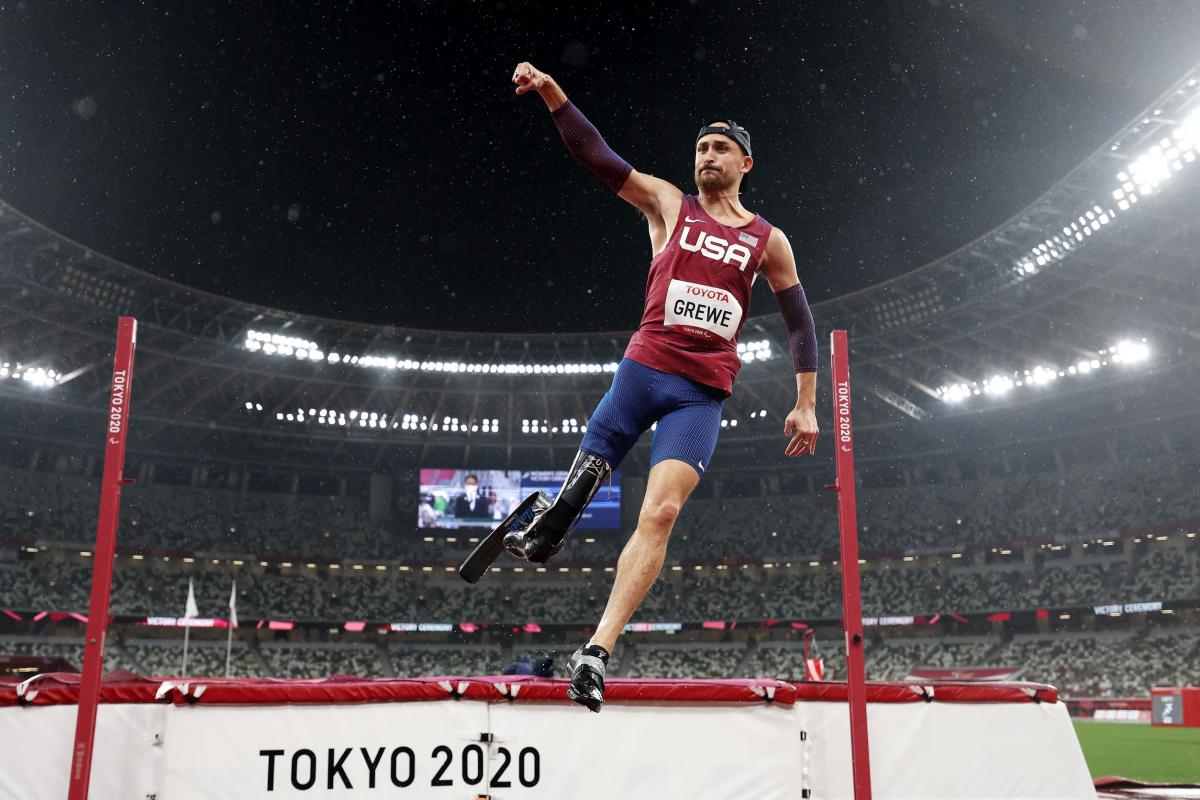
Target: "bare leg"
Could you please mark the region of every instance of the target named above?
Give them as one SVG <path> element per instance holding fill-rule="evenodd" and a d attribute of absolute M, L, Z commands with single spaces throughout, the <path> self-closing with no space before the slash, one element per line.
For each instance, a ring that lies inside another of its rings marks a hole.
<path fill-rule="evenodd" d="M 619 557 L 614 583 L 604 614 L 589 644 L 599 645 L 611 653 L 620 634 L 660 573 L 665 559 L 667 544 L 674 523 L 682 506 L 699 481 L 699 475 L 691 465 L 679 460 L 668 459 L 658 463 L 651 469 L 637 527 Z"/>

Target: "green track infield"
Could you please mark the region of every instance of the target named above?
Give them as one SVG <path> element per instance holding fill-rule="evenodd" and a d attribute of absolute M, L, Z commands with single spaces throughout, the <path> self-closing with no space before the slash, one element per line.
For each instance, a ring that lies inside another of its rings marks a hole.
<path fill-rule="evenodd" d="M 1076 720 L 1075 728 L 1092 777 L 1116 775 L 1148 782 L 1187 782 L 1200 783 L 1200 728 L 1154 727 L 1148 724 L 1134 724 L 1082 721 Z"/>

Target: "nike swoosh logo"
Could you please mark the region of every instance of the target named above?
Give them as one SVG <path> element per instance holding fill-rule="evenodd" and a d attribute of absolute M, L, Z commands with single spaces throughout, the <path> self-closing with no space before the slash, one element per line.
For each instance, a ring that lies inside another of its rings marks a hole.
<path fill-rule="evenodd" d="M 703 470 L 704 469 L 704 465 L 702 461 L 699 461 L 698 463 L 699 467 Z"/>
<path fill-rule="evenodd" d="M 705 220 L 701 219 L 694 219 L 685 215 L 685 221 L 691 223 L 702 222 Z"/>

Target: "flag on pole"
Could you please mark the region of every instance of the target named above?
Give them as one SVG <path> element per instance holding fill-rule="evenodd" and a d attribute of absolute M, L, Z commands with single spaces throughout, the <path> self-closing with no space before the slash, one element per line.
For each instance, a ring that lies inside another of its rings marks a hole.
<path fill-rule="evenodd" d="M 231 589 L 231 594 L 229 600 L 229 620 L 231 628 L 235 628 L 238 627 L 238 620 L 236 606 L 236 580 L 234 580 Z"/>
<path fill-rule="evenodd" d="M 189 577 L 189 587 L 184 617 L 188 619 L 197 618 L 200 616 L 194 593 L 194 580 Z"/>

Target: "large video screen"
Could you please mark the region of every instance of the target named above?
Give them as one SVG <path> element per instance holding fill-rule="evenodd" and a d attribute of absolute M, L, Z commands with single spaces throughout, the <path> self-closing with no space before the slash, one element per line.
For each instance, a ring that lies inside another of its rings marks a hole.
<path fill-rule="evenodd" d="M 566 471 L 511 471 L 489 470 L 421 469 L 418 511 L 418 527 L 448 529 L 471 528 L 492 530 L 528 495 L 539 490 L 553 499 L 566 477 Z M 599 489 L 578 525 L 579 529 L 616 529 L 620 527 L 620 506 L 621 496 L 619 472 L 614 472 L 611 480 Z"/>

